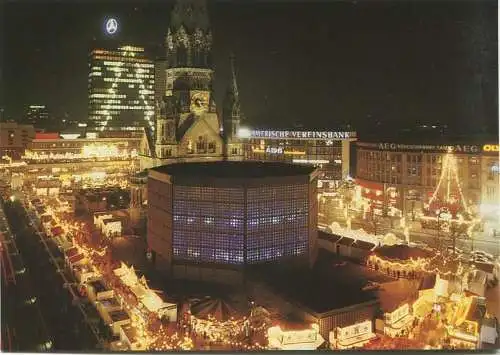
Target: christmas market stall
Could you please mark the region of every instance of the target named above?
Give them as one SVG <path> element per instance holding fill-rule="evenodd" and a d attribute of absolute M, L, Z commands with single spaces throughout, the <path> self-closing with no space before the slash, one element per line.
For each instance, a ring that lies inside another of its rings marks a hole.
<path fill-rule="evenodd" d="M 144 320 L 144 324 L 148 322 L 149 314 L 152 313 L 156 314 L 160 318 L 164 318 L 171 322 L 175 322 L 177 319 L 177 305 L 172 303 L 164 302 L 158 294 L 154 290 L 150 289 L 144 276 L 140 278 L 138 278 L 134 269 L 133 266 L 129 267 L 122 262 L 119 268 L 118 268 L 113 271 L 114 275 L 118 277 L 123 285 L 130 291 L 136 300 L 136 306 L 134 310 L 137 315 Z"/>
<path fill-rule="evenodd" d="M 485 314 L 484 302 L 479 297 L 471 296 L 462 298 L 460 301 L 455 303 L 452 312 L 453 316 L 451 321 L 447 328 L 449 336 L 449 344 L 450 348 L 465 349 L 477 349 L 479 342 L 480 324 Z"/>
<path fill-rule="evenodd" d="M 274 326 L 268 329 L 269 348 L 277 350 L 316 350 L 324 343 L 324 339 L 319 332 L 319 326 L 316 324 L 312 324 L 310 329 L 305 329 L 301 326 L 302 329 L 298 330 L 292 329 L 287 329 L 287 327 L 282 328 L 282 326 Z"/>
<path fill-rule="evenodd" d="M 329 332 L 329 340 L 331 349 L 337 349 L 341 350 L 361 348 L 366 344 L 376 337 L 373 327 L 373 321 L 369 319 L 367 320 L 344 327 L 338 327 Z"/>

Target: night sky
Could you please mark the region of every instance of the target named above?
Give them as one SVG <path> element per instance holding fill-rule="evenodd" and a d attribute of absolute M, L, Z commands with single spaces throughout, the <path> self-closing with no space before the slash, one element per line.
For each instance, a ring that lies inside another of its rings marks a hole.
<path fill-rule="evenodd" d="M 298 122 L 308 127 L 336 128 L 350 122 L 358 131 L 380 122 L 391 126 L 438 122 L 462 128 L 466 133 L 480 130 L 498 133 L 497 6 L 496 1 L 353 1 L 295 2 L 286 1 L 262 2 L 240 1 L 209 2 L 209 9 L 214 38 L 214 56 L 217 73 L 215 86 L 217 102 L 221 103 L 229 78 L 229 51 L 235 52 L 242 108 L 251 126 L 291 126 Z M 53 113 L 59 116 L 66 112 L 73 118 L 85 120 L 87 113 L 87 58 L 93 39 L 103 38 L 102 23 L 107 16 L 117 17 L 121 25 L 120 40 L 157 49 L 164 43 L 173 1 L 126 2 L 122 1 L 94 2 L 61 1 L 19 2 L 5 4 L 3 33 L 4 63 L 2 83 L 7 117 L 18 119 L 28 104 L 46 104 Z"/>

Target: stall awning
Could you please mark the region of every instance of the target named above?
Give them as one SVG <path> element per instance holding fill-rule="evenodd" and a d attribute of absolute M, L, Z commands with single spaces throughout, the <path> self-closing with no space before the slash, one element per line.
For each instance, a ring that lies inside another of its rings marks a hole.
<path fill-rule="evenodd" d="M 80 262 L 84 259 L 84 255 L 81 253 L 76 255 L 75 255 L 69 258 L 69 263 L 71 264 L 75 264 Z"/>

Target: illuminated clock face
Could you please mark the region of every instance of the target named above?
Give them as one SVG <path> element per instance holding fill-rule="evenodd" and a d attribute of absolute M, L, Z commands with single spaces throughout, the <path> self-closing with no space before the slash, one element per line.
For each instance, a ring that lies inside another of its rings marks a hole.
<path fill-rule="evenodd" d="M 208 107 L 208 94 L 206 93 L 197 92 L 192 94 L 191 99 L 191 111 L 198 114 L 203 113 L 201 112 L 206 112 Z"/>

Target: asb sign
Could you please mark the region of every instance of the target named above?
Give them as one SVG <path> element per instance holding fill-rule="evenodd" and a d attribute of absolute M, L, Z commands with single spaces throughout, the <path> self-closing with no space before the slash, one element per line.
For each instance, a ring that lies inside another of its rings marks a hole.
<path fill-rule="evenodd" d="M 118 21 L 114 18 L 110 18 L 105 21 L 105 30 L 106 34 L 111 35 L 113 35 L 117 33 L 119 28 Z"/>

